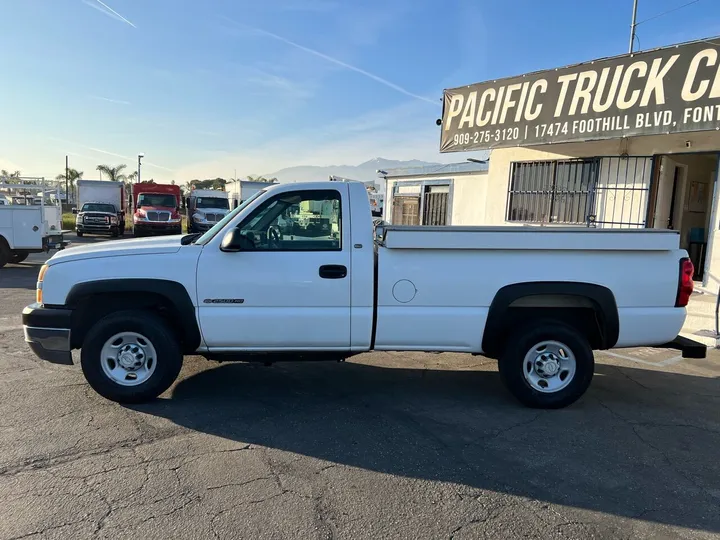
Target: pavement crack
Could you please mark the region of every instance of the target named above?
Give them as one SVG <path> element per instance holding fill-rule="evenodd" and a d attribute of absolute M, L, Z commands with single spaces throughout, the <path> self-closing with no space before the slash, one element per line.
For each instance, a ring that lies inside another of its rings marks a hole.
<path fill-rule="evenodd" d="M 228 487 L 239 487 L 263 480 L 269 480 L 274 478 L 270 476 L 266 476 L 242 482 L 233 482 L 215 486 L 212 486 L 205 488 L 208 491 L 220 489 Z"/>

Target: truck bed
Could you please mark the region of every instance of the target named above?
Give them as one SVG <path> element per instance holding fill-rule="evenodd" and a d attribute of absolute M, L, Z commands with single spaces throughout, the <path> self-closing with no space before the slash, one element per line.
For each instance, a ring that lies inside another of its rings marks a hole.
<path fill-rule="evenodd" d="M 380 243 L 385 247 L 391 249 L 449 249 L 488 250 L 492 249 L 515 250 L 576 250 L 629 251 L 654 251 L 677 250 L 679 246 L 679 232 L 671 230 L 637 229 L 601 229 L 581 227 L 557 227 L 515 226 L 488 227 L 478 226 L 471 227 L 457 226 L 434 227 L 420 226 L 399 226 L 389 225 L 385 227 Z"/>
<path fill-rule="evenodd" d="M 492 302 L 499 290 L 517 283 L 561 283 L 598 285 L 612 291 L 619 318 L 619 335 L 615 346 L 622 347 L 657 344 L 672 340 L 679 332 L 685 317 L 685 308 L 674 308 L 679 272 L 678 261 L 688 254 L 679 249 L 679 232 L 657 230 L 608 230 L 584 228 L 522 227 L 422 227 L 389 226 L 377 231 L 377 317 L 375 349 L 393 350 L 406 343 L 414 343 L 418 350 L 480 351 L 483 334 Z"/>

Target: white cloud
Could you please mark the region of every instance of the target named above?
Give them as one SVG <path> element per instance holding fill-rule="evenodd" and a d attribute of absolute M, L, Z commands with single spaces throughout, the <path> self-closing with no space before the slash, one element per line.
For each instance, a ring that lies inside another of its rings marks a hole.
<path fill-rule="evenodd" d="M 137 26 L 116 11 L 100 0 L 83 0 L 83 3 L 114 19 L 127 24 L 134 28 L 137 28 Z"/>
<path fill-rule="evenodd" d="M 350 70 L 409 97 L 439 106 L 441 102 L 412 92 L 392 82 L 373 73 L 361 68 L 343 61 L 339 59 L 293 41 L 277 34 L 258 28 L 238 23 L 224 16 L 222 18 L 231 23 L 247 29 L 252 32 L 268 37 L 275 40 L 336 65 L 347 70 Z"/>

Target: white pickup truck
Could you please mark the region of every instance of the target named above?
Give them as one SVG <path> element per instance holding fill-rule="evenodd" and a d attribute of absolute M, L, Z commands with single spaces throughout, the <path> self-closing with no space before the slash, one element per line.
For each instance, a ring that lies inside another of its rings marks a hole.
<path fill-rule="evenodd" d="M 680 349 L 685 357 L 705 357 L 706 347 L 679 336 L 692 288 L 692 266 L 674 231 L 515 227 L 373 227 L 365 185 L 354 181 L 272 185 L 254 195 L 203 235 L 112 242 L 72 248 L 54 255 L 39 273 L 36 302 L 23 310 L 25 338 L 38 357 L 53 362 L 72 364 L 71 350 L 81 349 L 80 362 L 87 381 L 102 396 L 120 402 L 139 402 L 154 398 L 169 388 L 180 371 L 184 355 L 196 354 L 219 361 L 341 360 L 368 351 L 451 351 L 498 358 L 501 377 L 511 393 L 528 407 L 557 408 L 571 404 L 587 390 L 594 372 L 593 350 L 617 347 L 654 346 Z M 310 210 L 315 209 L 320 228 L 287 227 L 287 221 Z"/>

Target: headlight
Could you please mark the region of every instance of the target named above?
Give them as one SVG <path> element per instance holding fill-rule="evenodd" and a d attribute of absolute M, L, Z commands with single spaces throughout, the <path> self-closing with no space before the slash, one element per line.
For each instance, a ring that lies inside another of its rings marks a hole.
<path fill-rule="evenodd" d="M 41 268 L 39 272 L 37 284 L 36 289 L 36 301 L 39 305 L 43 303 L 43 291 L 42 289 L 44 277 L 49 267 L 46 263 Z"/>
<path fill-rule="evenodd" d="M 110 217 L 110 223 L 113 224 L 117 224 L 118 222 L 118 218 L 116 217 Z"/>
<path fill-rule="evenodd" d="M 205 223 L 207 222 L 206 217 L 205 215 L 201 214 L 194 214 L 193 216 L 193 220 L 198 223 Z"/>
<path fill-rule="evenodd" d="M 144 215 L 134 215 L 133 219 L 135 223 L 136 222 L 143 222 L 147 221 L 147 217 Z"/>

